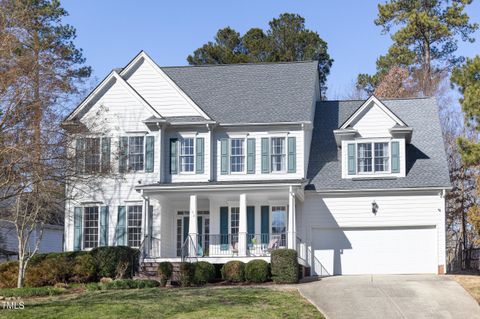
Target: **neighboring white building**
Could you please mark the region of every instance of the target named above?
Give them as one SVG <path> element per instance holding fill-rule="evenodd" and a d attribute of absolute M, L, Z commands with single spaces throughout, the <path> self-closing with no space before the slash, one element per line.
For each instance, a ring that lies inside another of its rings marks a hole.
<path fill-rule="evenodd" d="M 17 259 L 18 251 L 18 240 L 15 226 L 11 221 L 5 220 L 0 220 L 0 262 Z M 40 241 L 38 253 L 42 253 L 59 252 L 63 251 L 63 233 L 64 227 L 57 225 L 45 225 L 42 237 Z M 36 229 L 32 231 L 28 246 L 30 251 L 33 251 L 35 244 L 41 233 L 39 229 Z"/>
<path fill-rule="evenodd" d="M 65 251 L 88 249 L 103 245 L 127 245 L 141 248 L 145 262 L 179 261 L 185 258 L 221 263 L 234 259 L 247 261 L 253 258 L 269 259 L 270 251 L 282 246 L 298 250 L 300 263 L 314 275 L 443 273 L 445 262 L 445 192 L 450 185 L 436 102 L 432 98 L 418 99 L 379 100 L 373 96 L 365 101 L 320 101 L 317 62 L 270 63 L 179 67 L 159 67 L 142 51 L 124 69 L 112 71 L 99 85 L 65 120 L 64 127 L 87 126 L 88 133 L 75 135 L 79 171 L 92 176 L 110 169 L 114 174 L 77 186 L 71 192 L 73 200 L 66 204 L 65 235 Z"/>

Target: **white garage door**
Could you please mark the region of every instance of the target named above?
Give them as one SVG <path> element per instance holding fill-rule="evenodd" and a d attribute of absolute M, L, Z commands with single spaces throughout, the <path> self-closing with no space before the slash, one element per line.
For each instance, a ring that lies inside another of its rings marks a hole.
<path fill-rule="evenodd" d="M 436 227 L 430 227 L 354 228 L 312 229 L 312 245 L 314 250 L 313 273 L 319 275 L 329 275 L 352 274 L 398 274 L 437 273 L 437 236 Z"/>

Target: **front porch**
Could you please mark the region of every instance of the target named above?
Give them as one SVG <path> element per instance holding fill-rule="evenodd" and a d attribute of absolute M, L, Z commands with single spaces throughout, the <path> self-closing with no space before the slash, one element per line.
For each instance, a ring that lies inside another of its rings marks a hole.
<path fill-rule="evenodd" d="M 140 189 L 149 212 L 145 217 L 141 250 L 143 261 L 150 262 L 171 261 L 171 262 L 204 260 L 213 263 L 224 263 L 230 260 L 241 260 L 247 262 L 252 259 L 263 259 L 269 262 L 271 252 L 276 249 L 287 248 L 301 250 L 302 242 L 297 236 L 296 225 L 296 212 L 297 200 L 303 200 L 303 188 L 300 182 L 270 184 L 234 185 L 227 187 L 188 187 L 174 188 L 171 184 L 167 186 L 147 187 Z"/>

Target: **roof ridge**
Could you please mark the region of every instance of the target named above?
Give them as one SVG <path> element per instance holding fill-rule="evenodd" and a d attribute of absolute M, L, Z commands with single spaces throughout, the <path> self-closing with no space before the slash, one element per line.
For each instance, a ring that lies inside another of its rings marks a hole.
<path fill-rule="evenodd" d="M 292 64 L 309 63 L 317 62 L 318 64 L 318 60 L 303 60 L 301 61 L 289 61 L 267 62 L 254 62 L 240 63 L 218 64 L 211 64 L 195 65 L 173 66 L 158 66 L 162 69 L 177 68 L 191 68 L 212 67 L 218 67 L 239 66 L 246 66 L 267 65 Z"/>
<path fill-rule="evenodd" d="M 423 97 L 419 97 L 399 98 L 378 98 L 378 100 L 382 101 L 386 101 L 405 100 L 410 100 L 429 99 L 435 99 L 435 96 L 427 96 Z M 322 100 L 318 101 L 318 103 L 327 102 L 363 102 L 367 100 L 368 98 L 366 99 L 340 99 L 326 100 Z"/>

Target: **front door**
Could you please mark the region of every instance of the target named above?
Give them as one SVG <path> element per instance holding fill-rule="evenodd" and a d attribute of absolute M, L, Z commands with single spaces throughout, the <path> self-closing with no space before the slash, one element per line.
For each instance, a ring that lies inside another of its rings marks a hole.
<path fill-rule="evenodd" d="M 208 255 L 209 235 L 209 211 L 198 211 L 197 223 L 198 227 L 198 243 L 197 254 L 200 256 Z M 176 235 L 177 241 L 176 245 L 177 251 L 177 256 L 181 256 L 182 252 L 182 248 L 189 235 L 189 224 L 190 218 L 184 215 L 189 215 L 189 211 L 181 211 L 177 213 L 176 228 Z"/>

